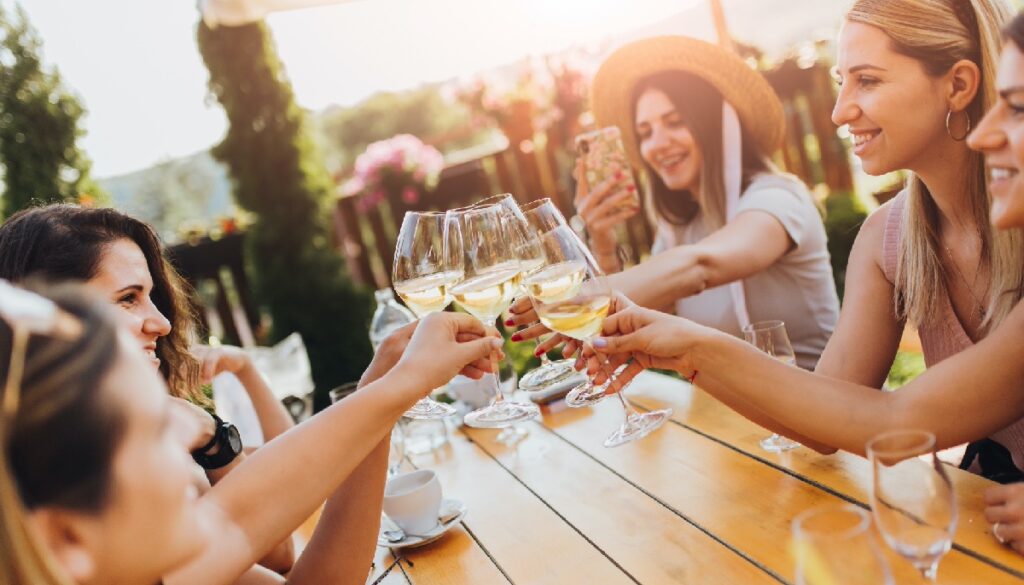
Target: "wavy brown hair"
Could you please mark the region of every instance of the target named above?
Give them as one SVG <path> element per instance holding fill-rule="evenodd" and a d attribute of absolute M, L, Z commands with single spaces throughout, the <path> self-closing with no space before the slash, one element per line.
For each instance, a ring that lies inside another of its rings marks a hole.
<path fill-rule="evenodd" d="M 717 89 L 698 75 L 681 71 L 662 71 L 637 82 L 632 95 L 632 119 L 636 120 L 636 107 L 641 94 L 650 89 L 659 90 L 667 96 L 691 132 L 700 150 L 702 162 L 697 193 L 690 190 L 673 190 L 667 187 L 655 170 L 644 160 L 643 167 L 648 196 L 657 215 L 674 225 L 686 225 L 701 212 L 709 228 L 718 229 L 726 224 L 726 198 L 723 171 L 722 109 L 723 97 Z M 742 177 L 741 190 L 745 190 L 755 175 L 772 171 L 767 155 L 759 151 L 741 121 L 742 159 Z"/>
<path fill-rule="evenodd" d="M 33 275 L 51 281 L 75 280 L 86 281 L 95 276 L 105 247 L 116 240 L 129 239 L 141 249 L 153 281 L 152 302 L 173 326 L 169 334 L 158 339 L 156 353 L 160 361 L 160 370 L 167 382 L 171 395 L 205 405 L 209 402 L 200 389 L 199 362 L 188 350 L 194 339 L 195 315 L 189 300 L 191 290 L 166 259 L 159 239 L 149 225 L 114 209 L 104 208 L 87 208 L 66 204 L 56 204 L 19 211 L 0 227 L 0 277 L 15 283 Z"/>

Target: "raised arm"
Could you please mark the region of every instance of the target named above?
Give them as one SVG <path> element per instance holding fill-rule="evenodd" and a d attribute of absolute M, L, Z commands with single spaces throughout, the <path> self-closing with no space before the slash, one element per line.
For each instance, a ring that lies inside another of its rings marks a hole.
<path fill-rule="evenodd" d="M 485 358 L 501 346 L 494 330 L 485 331 L 478 321 L 466 315 L 447 313 L 432 315 L 421 321 L 402 359 L 386 375 L 264 446 L 215 486 L 203 499 L 217 524 L 217 536 L 201 557 L 167 578 L 165 583 L 228 584 L 249 568 L 258 558 L 298 526 L 333 492 L 338 489 L 380 444 L 400 415 L 418 399 L 445 382 L 468 365 L 473 366 L 477 375 L 490 367 Z M 365 581 L 366 572 L 361 569 L 345 578 L 354 583 Z M 322 562 L 341 562 L 333 557 Z M 461 341 L 468 334 L 473 340 Z"/>
<path fill-rule="evenodd" d="M 606 319 L 605 334 L 610 336 L 594 342 L 599 351 L 607 353 L 629 353 L 637 358 L 624 379 L 645 367 L 672 368 L 687 376 L 698 370 L 700 387 L 729 404 L 743 403 L 768 416 L 780 428 L 789 429 L 824 444 L 863 455 L 866 441 L 884 431 L 903 428 L 921 428 L 935 433 L 940 449 L 983 437 L 1024 416 L 1024 362 L 1020 355 L 1024 340 L 1024 306 L 1018 306 L 997 329 L 971 348 L 936 365 L 896 393 L 886 393 L 870 387 L 831 378 L 784 365 L 731 336 L 695 324 L 684 319 L 635 306 Z"/>
<path fill-rule="evenodd" d="M 671 306 L 676 300 L 696 294 L 707 288 L 718 286 L 756 274 L 774 264 L 793 247 L 794 243 L 778 219 L 765 211 L 751 210 L 739 214 L 725 226 L 695 244 L 676 246 L 652 257 L 643 263 L 609 277 L 609 284 L 638 304 L 653 308 Z"/>

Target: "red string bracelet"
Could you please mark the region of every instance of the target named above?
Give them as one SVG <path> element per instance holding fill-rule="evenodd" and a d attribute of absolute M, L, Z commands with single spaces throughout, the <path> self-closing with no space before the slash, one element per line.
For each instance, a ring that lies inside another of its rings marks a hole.
<path fill-rule="evenodd" d="M 694 384 L 694 380 L 695 380 L 699 372 L 698 370 L 694 370 L 693 374 L 686 380 L 692 385 Z"/>

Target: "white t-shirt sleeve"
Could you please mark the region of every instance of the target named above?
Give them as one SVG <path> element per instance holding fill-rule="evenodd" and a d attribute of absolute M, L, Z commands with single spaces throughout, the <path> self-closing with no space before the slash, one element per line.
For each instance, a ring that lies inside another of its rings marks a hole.
<path fill-rule="evenodd" d="M 778 220 L 796 246 L 800 246 L 807 228 L 807 208 L 808 202 L 803 201 L 802 194 L 777 186 L 759 188 L 755 185 L 750 188 L 740 197 L 737 214 L 753 210 L 766 212 Z"/>

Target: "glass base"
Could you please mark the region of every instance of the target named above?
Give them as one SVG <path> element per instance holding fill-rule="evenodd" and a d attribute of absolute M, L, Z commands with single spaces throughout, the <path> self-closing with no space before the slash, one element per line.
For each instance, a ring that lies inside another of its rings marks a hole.
<path fill-rule="evenodd" d="M 523 422 L 538 417 L 541 411 L 535 404 L 505 401 L 501 401 L 469 413 L 464 418 L 464 423 L 468 426 L 476 428 L 500 428 L 510 426 L 518 422 Z"/>
<path fill-rule="evenodd" d="M 625 423 L 604 441 L 604 446 L 610 448 L 643 438 L 664 424 L 671 416 L 673 411 L 669 409 L 663 409 L 640 414 L 629 414 Z"/>
<path fill-rule="evenodd" d="M 404 417 L 421 420 L 431 420 L 442 419 L 457 413 L 456 409 L 449 405 L 440 403 L 428 397 L 426 397 L 417 401 L 409 410 L 404 413 Z"/>
<path fill-rule="evenodd" d="M 508 446 L 513 446 L 526 438 L 529 434 L 529 430 L 523 426 L 516 424 L 515 425 L 506 427 L 499 433 L 496 439 L 499 443 Z"/>
<path fill-rule="evenodd" d="M 574 360 L 565 359 L 546 363 L 526 373 L 519 381 L 519 389 L 529 392 L 535 392 L 544 390 L 553 384 L 560 382 L 575 374 L 575 369 L 573 368 Z"/>
<path fill-rule="evenodd" d="M 760 441 L 760 447 L 766 451 L 777 453 L 785 452 L 802 446 L 800 443 L 777 434 L 773 434 L 770 436 Z"/>
<path fill-rule="evenodd" d="M 567 394 L 565 399 L 566 405 L 572 408 L 578 408 L 595 405 L 602 401 L 606 398 L 605 391 L 607 384 L 599 386 L 595 386 L 589 381 L 573 389 Z"/>

